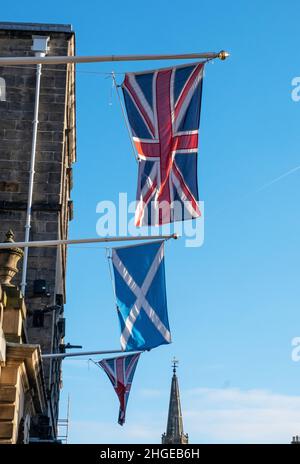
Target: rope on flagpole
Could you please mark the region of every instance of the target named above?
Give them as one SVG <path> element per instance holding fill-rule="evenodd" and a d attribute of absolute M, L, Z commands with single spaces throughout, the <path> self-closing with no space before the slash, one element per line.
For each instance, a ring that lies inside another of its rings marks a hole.
<path fill-rule="evenodd" d="M 141 351 L 125 352 L 124 351 L 124 356 L 120 356 L 120 357 L 124 357 L 129 356 L 133 354 L 141 354 L 145 352 L 147 350 L 139 350 Z M 93 363 L 102 370 L 103 370 L 103 369 L 99 363 L 99 362 L 94 361 L 92 358 L 88 358 L 88 362 L 92 362 Z"/>
<path fill-rule="evenodd" d="M 102 369 L 100 365 L 91 358 L 90 359 L 89 357 L 88 362 L 92 362 L 93 363 L 98 367 L 101 369 Z"/>
<path fill-rule="evenodd" d="M 132 147 L 133 151 L 133 155 L 135 159 L 135 160 L 138 164 L 139 159 L 132 137 L 131 131 L 124 107 L 119 91 L 119 87 L 116 81 L 115 74 L 113 70 L 111 74 L 116 91 L 119 103 L 120 103 L 122 113 L 125 123 L 128 133 Z"/>
<path fill-rule="evenodd" d="M 112 263 L 112 257 L 110 253 L 111 251 L 111 249 L 107 248 L 106 251 L 106 255 L 108 263 L 109 271 L 113 293 L 115 305 L 118 317 L 119 317 L 119 314 L 118 314 L 120 310 L 117 301 L 117 297 L 115 283 L 113 276 Z"/>
<path fill-rule="evenodd" d="M 111 281 L 113 292 L 115 301 L 116 303 L 116 292 L 115 285 L 112 273 L 111 261 L 112 259 L 110 252 L 111 250 L 110 248 L 106 248 L 106 256 L 108 263 L 109 273 Z"/>

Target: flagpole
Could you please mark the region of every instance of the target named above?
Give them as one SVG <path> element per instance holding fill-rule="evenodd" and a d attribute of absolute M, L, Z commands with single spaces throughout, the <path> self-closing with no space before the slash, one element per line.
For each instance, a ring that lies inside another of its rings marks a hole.
<path fill-rule="evenodd" d="M 67 357 L 74 357 L 92 355 L 98 355 L 118 353 L 127 354 L 137 353 L 141 353 L 144 351 L 137 351 L 139 350 L 127 352 L 126 351 L 117 349 L 117 350 L 94 351 L 84 352 L 64 353 L 58 353 L 42 354 L 42 359 L 52 359 L 56 358 L 57 359 L 61 358 L 63 359 Z"/>
<path fill-rule="evenodd" d="M 6 249 L 30 247 L 47 247 L 63 245 L 81 244 L 90 243 L 96 243 L 119 242 L 149 240 L 160 240 L 178 239 L 178 236 L 175 232 L 174 234 L 164 235 L 141 236 L 125 237 L 110 237 L 98 238 L 76 239 L 64 239 L 58 240 L 38 241 L 16 242 L 8 242 L 0 243 L 0 249 Z"/>
<path fill-rule="evenodd" d="M 176 60 L 193 59 L 217 59 L 224 60 L 229 57 L 230 54 L 226 51 L 223 50 L 219 52 L 177 54 L 164 54 L 142 55 L 118 55 L 96 56 L 56 56 L 34 57 L 0 57 L 0 66 L 32 65 L 39 64 L 67 64 L 105 62 L 135 61 L 156 60 L 167 60 L 172 59 Z"/>

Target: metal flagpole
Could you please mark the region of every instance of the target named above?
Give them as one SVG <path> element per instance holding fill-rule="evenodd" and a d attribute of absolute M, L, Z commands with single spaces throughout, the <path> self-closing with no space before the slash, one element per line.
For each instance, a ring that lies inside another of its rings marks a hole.
<path fill-rule="evenodd" d="M 100 355 L 107 354 L 119 353 L 128 354 L 137 353 L 141 353 L 144 351 L 138 351 L 138 350 L 131 352 L 127 352 L 123 350 L 118 349 L 116 350 L 96 351 L 84 352 L 64 353 L 58 353 L 42 354 L 42 359 L 51 359 L 58 358 L 73 357 L 91 355 L 95 355 L 102 354 Z"/>
<path fill-rule="evenodd" d="M 132 241 L 149 240 L 160 240 L 178 239 L 178 236 L 175 232 L 174 234 L 166 235 L 139 236 L 127 237 L 110 237 L 98 238 L 76 239 L 65 239 L 57 240 L 39 241 L 17 242 L 8 242 L 0 243 L 0 249 L 6 249 L 30 247 L 48 247 L 62 245 L 78 244 L 87 243 L 99 243 Z"/>
<path fill-rule="evenodd" d="M 176 60 L 187 59 L 213 59 L 217 58 L 221 60 L 228 58 L 230 54 L 226 51 L 223 50 L 219 52 L 176 54 L 139 55 L 118 55 L 96 56 L 56 56 L 34 57 L 0 57 L 0 66 L 8 66 L 42 64 L 57 64 L 80 63 L 111 62 L 122 61 L 133 61 L 156 60 L 165 60 L 172 59 Z"/>

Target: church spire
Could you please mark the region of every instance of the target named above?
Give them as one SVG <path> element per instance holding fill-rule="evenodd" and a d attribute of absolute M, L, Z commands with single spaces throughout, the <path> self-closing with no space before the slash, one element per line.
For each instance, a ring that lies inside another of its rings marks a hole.
<path fill-rule="evenodd" d="M 183 427 L 183 423 L 181 409 L 179 389 L 178 379 L 176 373 L 176 369 L 179 362 L 174 358 L 172 362 L 173 372 L 171 387 L 169 407 L 167 427 L 167 431 L 162 436 L 162 444 L 188 444 L 188 435 L 184 434 Z"/>

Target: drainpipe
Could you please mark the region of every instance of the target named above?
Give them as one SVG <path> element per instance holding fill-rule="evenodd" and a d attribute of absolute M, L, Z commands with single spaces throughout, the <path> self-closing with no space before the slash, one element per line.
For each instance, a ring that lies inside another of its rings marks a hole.
<path fill-rule="evenodd" d="M 31 225 L 31 216 L 33 192 L 35 168 L 36 149 L 38 126 L 39 101 L 40 93 L 40 87 L 42 68 L 42 64 L 37 64 L 36 73 L 36 83 L 35 100 L 33 124 L 32 142 L 30 166 L 29 185 L 26 216 L 25 233 L 25 242 L 29 241 Z M 48 42 L 51 37 L 45 36 L 39 36 L 33 35 L 33 43 L 31 50 L 35 52 L 35 57 L 45 57 L 48 49 Z M 28 251 L 28 246 L 24 250 L 24 252 L 21 287 L 23 296 L 25 296 L 27 275 Z"/>

